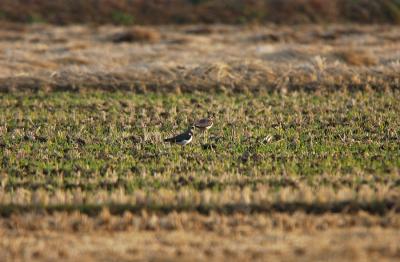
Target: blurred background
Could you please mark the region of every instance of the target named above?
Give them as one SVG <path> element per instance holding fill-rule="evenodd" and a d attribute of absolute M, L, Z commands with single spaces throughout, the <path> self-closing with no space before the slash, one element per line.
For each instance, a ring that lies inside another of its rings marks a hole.
<path fill-rule="evenodd" d="M 381 23 L 400 24 L 400 0 L 270 0 L 135 0 L 7 0 L 1 0 L 0 5 L 0 21 L 31 23 L 52 23 L 62 25 L 76 23 L 111 24 L 123 25 L 174 24 L 207 23 L 226 23 L 230 24 L 253 23 L 263 23 L 268 22 L 288 24 L 297 23 L 344 23 L 348 22 L 363 23 Z"/>

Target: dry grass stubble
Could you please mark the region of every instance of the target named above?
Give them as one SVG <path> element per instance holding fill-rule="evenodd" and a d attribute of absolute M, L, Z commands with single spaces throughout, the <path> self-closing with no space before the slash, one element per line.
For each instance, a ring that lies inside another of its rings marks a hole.
<path fill-rule="evenodd" d="M 397 43 L 400 33 L 397 27 L 387 26 L 332 26 L 324 27 L 316 25 L 291 27 L 281 26 L 249 27 L 215 26 L 196 34 L 201 28 L 190 26 L 137 27 L 129 28 L 106 26 L 93 28 L 82 26 L 57 27 L 45 25 L 25 26 L 17 31 L 9 26 L 0 30 L 0 47 L 3 51 L 0 55 L 0 91 L 25 90 L 75 90 L 88 89 L 149 91 L 190 92 L 197 90 L 227 92 L 252 92 L 278 90 L 282 91 L 303 90 L 373 89 L 378 90 L 399 89 L 399 58 Z"/>
<path fill-rule="evenodd" d="M 1 228 L 0 253 L 5 261 L 26 260 L 36 259 L 40 260 L 57 259 L 72 261 L 76 259 L 91 260 L 117 259 L 121 261 L 144 260 L 163 261 L 167 260 L 198 261 L 207 259 L 218 260 L 228 259 L 238 261 L 249 260 L 304 261 L 329 259 L 335 261 L 395 261 L 400 255 L 399 236 L 396 232 L 400 226 L 398 217 L 392 214 L 382 217 L 376 217 L 362 212 L 354 215 L 330 214 L 312 216 L 301 213 L 290 215 L 275 213 L 268 215 L 249 215 L 239 214 L 227 216 L 213 213 L 209 216 L 203 216 L 196 213 L 174 213 L 164 216 L 144 213 L 137 215 L 126 212 L 123 217 L 110 215 L 105 209 L 99 217 L 89 217 L 76 213 L 56 213 L 52 215 L 44 215 L 32 214 L 25 216 L 14 215 L 11 220 L 1 220 Z"/>

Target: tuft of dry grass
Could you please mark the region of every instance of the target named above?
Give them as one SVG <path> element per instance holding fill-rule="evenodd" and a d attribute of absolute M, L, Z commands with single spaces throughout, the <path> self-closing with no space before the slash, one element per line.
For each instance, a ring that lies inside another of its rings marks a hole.
<path fill-rule="evenodd" d="M 84 59 L 85 58 L 73 57 L 61 57 L 53 60 L 53 62 L 59 65 L 87 65 L 89 64 L 88 60 Z"/>
<path fill-rule="evenodd" d="M 349 50 L 338 51 L 337 56 L 345 62 L 350 65 L 357 66 L 373 66 L 379 63 L 376 57 L 369 51 L 364 50 L 360 50 L 348 49 Z"/>
<path fill-rule="evenodd" d="M 139 27 L 133 27 L 122 32 L 116 33 L 110 37 L 112 42 L 116 43 L 129 42 L 147 42 L 154 43 L 160 41 L 160 34 L 156 31 L 149 28 Z"/>

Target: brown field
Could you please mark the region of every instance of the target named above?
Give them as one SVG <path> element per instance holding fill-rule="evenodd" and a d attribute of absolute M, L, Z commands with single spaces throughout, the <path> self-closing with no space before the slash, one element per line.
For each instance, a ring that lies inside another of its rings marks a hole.
<path fill-rule="evenodd" d="M 7 25 L 0 30 L 0 91 L 25 90 L 77 90 L 81 89 L 132 90 L 137 92 L 156 91 L 182 92 L 201 91 L 236 92 L 275 90 L 283 91 L 294 90 L 338 90 L 342 89 L 359 90 L 386 90 L 397 89 L 399 85 L 399 49 L 400 29 L 395 26 L 320 26 L 316 25 L 287 27 L 283 26 L 248 27 L 218 26 L 191 26 L 137 27 L 127 28 L 110 26 L 92 27 L 79 26 L 59 27 L 44 25 L 25 26 L 15 25 Z"/>
<path fill-rule="evenodd" d="M 160 261 L 226 260 L 243 261 L 398 261 L 400 257 L 400 182 L 398 118 L 394 116 L 400 109 L 396 103 L 400 88 L 400 27 L 391 25 L 275 25 L 257 26 L 199 25 L 138 27 L 75 25 L 61 27 L 41 24 L 25 25 L 6 23 L 0 28 L 0 95 L 4 102 L 0 118 L 0 261 L 137 261 L 141 260 Z M 185 152 L 179 148 L 160 145 L 161 138 L 175 126 L 151 128 L 161 121 L 174 122 L 178 113 L 206 112 L 205 106 L 192 109 L 200 103 L 211 104 L 221 111 L 219 121 L 231 123 L 214 127 L 215 134 L 229 136 L 218 145 L 236 158 L 232 161 L 218 159 L 212 150 L 201 149 L 198 141 Z M 315 138 L 336 130 L 339 136 L 331 136 L 327 149 L 336 147 L 325 167 L 335 171 L 328 174 L 319 172 L 318 160 L 287 172 L 284 165 L 298 160 L 295 156 L 303 137 L 293 135 L 287 148 L 284 140 L 292 125 L 299 124 L 301 132 L 318 132 Z M 88 164 L 77 171 L 64 163 L 68 172 L 44 165 L 62 148 L 65 157 L 102 155 L 109 166 L 104 169 L 96 162 Z M 103 141 L 92 135 L 89 126 L 96 126 L 100 134 L 108 120 L 128 125 L 131 116 L 139 117 L 141 113 L 146 118 L 141 123 L 150 130 L 142 136 L 131 136 L 130 129 L 106 129 Z M 282 132 L 281 139 L 276 135 L 258 153 L 251 151 L 263 133 L 271 123 L 256 123 L 267 118 Z M 345 127 L 358 124 L 364 120 L 358 141 L 349 136 Z M 256 99 L 258 94 L 270 99 L 283 112 L 275 112 Z M 123 169 L 138 159 L 145 164 L 121 175 L 116 171 L 120 163 Z M 157 96 L 145 106 L 126 94 Z M 366 166 L 357 166 L 349 170 L 348 165 L 359 165 L 358 150 L 363 150 Z M 72 125 L 87 127 L 88 133 L 62 128 Z M 346 151 L 341 155 L 340 146 L 353 145 L 354 152 Z M 267 150 L 282 148 L 285 156 L 277 156 Z M 253 97 L 240 109 L 240 96 Z M 176 108 L 173 114 L 165 114 L 161 106 Z M 291 117 L 295 111 L 305 118 L 296 122 Z M 37 159 L 36 148 L 43 148 L 41 162 Z M 248 125 L 248 130 L 233 129 L 235 125 Z M 103 148 L 90 148 L 97 139 Z M 45 124 L 41 123 L 44 110 L 48 113 Z M 337 96 L 348 96 L 349 100 L 335 100 Z M 277 103 L 287 95 L 286 105 Z M 238 145 L 230 152 L 225 145 Z M 271 171 L 258 169 L 264 163 Z M 157 170 L 157 159 L 165 166 Z M 175 163 L 167 157 L 184 159 Z M 307 108 L 312 99 L 320 101 Z M 122 142 L 111 136 L 123 136 Z M 129 153 L 120 153 L 125 145 Z M 20 157 L 32 162 L 18 162 Z M 205 164 L 194 162 L 199 157 Z M 321 123 L 325 129 L 313 126 Z M 231 116 L 239 112 L 237 120 Z M 60 128 L 46 129 L 46 125 Z M 181 169 L 182 164 L 193 165 Z"/>
<path fill-rule="evenodd" d="M 206 216 L 197 213 L 173 212 L 167 215 L 149 214 L 145 212 L 138 214 L 126 212 L 121 216 L 113 216 L 105 209 L 99 216 L 91 217 L 77 213 L 55 213 L 51 215 L 38 214 L 14 215 L 9 219 L 1 219 L 0 230 L 2 237 L 0 241 L 0 252 L 4 261 L 29 260 L 49 260 L 76 261 L 76 259 L 92 261 L 104 260 L 133 261 L 140 260 L 163 261 L 202 261 L 206 260 L 263 261 L 267 260 L 278 261 L 319 261 L 323 260 L 336 261 L 397 261 L 400 255 L 399 235 L 400 217 L 395 213 L 379 216 L 361 212 L 350 214 L 326 214 L 312 215 L 300 212 L 289 214 L 276 213 L 262 214 L 248 214 L 238 213 L 231 215 L 212 213 Z"/>

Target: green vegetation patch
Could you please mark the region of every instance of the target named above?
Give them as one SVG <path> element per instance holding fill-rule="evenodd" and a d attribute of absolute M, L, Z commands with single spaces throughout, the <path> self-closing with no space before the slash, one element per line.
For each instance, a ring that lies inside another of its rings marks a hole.
<path fill-rule="evenodd" d="M 114 93 L 91 92 L 83 94 L 73 93 L 25 94 L 10 94 L 0 97 L 0 168 L 7 180 L 7 190 L 22 186 L 26 188 L 48 185 L 58 188 L 68 189 L 68 185 L 74 186 L 76 179 L 92 179 L 92 183 L 86 184 L 84 190 L 111 189 L 122 186 L 129 190 L 189 186 L 200 190 L 206 188 L 220 189 L 229 184 L 220 179 L 230 179 L 231 183 L 242 186 L 263 183 L 268 179 L 284 176 L 302 178 L 312 182 L 314 178 L 324 174 L 335 174 L 341 176 L 352 174 L 372 174 L 379 176 L 396 173 L 400 165 L 400 148 L 399 93 L 335 93 L 323 94 L 291 93 L 287 95 L 273 94 L 258 96 L 239 95 L 231 96 L 198 94 L 178 95 Z M 185 147 L 165 144 L 162 139 L 185 130 L 196 118 L 205 117 L 209 111 L 216 114 L 215 126 L 206 134 L 197 132 L 192 143 Z M 107 177 L 113 175 L 119 179 L 109 184 Z"/>
<path fill-rule="evenodd" d="M 105 24 L 110 23 L 121 24 L 130 24 L 134 21 L 141 24 L 202 23 L 243 23 L 254 22 L 263 23 L 268 22 L 292 24 L 297 23 L 318 23 L 351 21 L 361 23 L 399 23 L 400 11 L 400 5 L 398 0 L 382 0 L 378 1 L 364 0 L 332 0 L 328 1 L 320 0 L 307 1 L 303 0 L 287 0 L 283 1 L 269 0 L 231 0 L 227 1 L 209 0 L 174 0 L 164 1 L 152 0 L 142 1 L 122 0 L 92 1 L 71 0 L 67 1 L 59 0 L 37 0 L 33 1 L 15 0 L 1 0 L 0 5 L 1 14 L 0 19 L 15 22 L 35 22 L 37 17 L 56 24 L 90 23 Z"/>
<path fill-rule="evenodd" d="M 290 212 L 303 211 L 313 213 L 359 211 L 382 214 L 400 211 L 395 204 L 399 200 L 400 135 L 399 92 L 311 92 L 267 93 L 257 96 L 253 94 L 224 95 L 201 93 L 167 95 L 159 93 L 136 94 L 131 92 L 98 92 L 80 93 L 65 92 L 11 93 L 0 97 L 0 203 L 3 216 L 35 210 L 46 212 L 76 210 L 95 215 L 106 206 L 116 213 L 144 210 L 159 212 L 187 211 L 228 213 L 241 212 Z M 198 118 L 205 117 L 210 113 L 215 114 L 214 125 L 207 134 L 196 130 L 192 143 L 184 147 L 163 142 L 164 138 L 180 133 Z"/>

